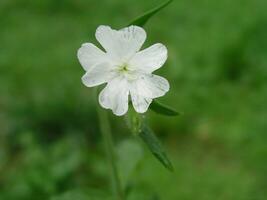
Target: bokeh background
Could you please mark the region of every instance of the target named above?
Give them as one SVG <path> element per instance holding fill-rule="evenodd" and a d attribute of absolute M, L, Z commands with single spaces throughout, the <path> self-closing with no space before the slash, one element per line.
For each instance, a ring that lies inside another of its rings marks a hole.
<path fill-rule="evenodd" d="M 150 153 L 142 143 L 131 135 L 122 118 L 109 114 L 117 148 L 120 172 L 124 183 L 129 183 L 130 192 L 128 199 L 171 200 L 260 200 L 267 199 L 267 15 L 267 0 L 223 0 L 219 1 L 201 0 L 177 0 L 151 19 L 145 28 L 149 36 L 145 46 L 158 42 L 165 43 L 169 50 L 169 58 L 165 66 L 156 72 L 170 80 L 171 91 L 159 100 L 172 106 L 185 114 L 178 117 L 164 117 L 149 111 L 147 115 L 151 126 L 161 140 L 175 167 L 175 173 L 169 173 Z M 83 42 L 96 42 L 94 35 L 97 25 L 106 24 L 116 28 L 124 27 L 134 18 L 163 1 L 157 0 L 37 0 L 0 0 L 0 200 L 66 200 L 109 199 L 111 193 L 109 185 L 108 169 L 97 118 L 95 97 L 92 90 L 83 86 L 80 79 L 84 72 L 76 57 L 77 50 Z"/>

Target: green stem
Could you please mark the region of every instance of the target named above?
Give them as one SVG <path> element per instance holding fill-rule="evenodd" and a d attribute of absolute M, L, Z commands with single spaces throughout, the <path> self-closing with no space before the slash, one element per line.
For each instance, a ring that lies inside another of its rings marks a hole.
<path fill-rule="evenodd" d="M 144 115 L 138 113 L 134 110 L 132 106 L 129 106 L 128 112 L 125 118 L 126 122 L 128 126 L 128 127 L 134 136 L 138 136 L 140 133 L 142 124 L 143 124 L 144 119 Z"/>
<path fill-rule="evenodd" d="M 109 162 L 111 174 L 111 180 L 114 194 L 116 198 L 116 200 L 124 200 L 124 194 L 120 181 L 116 164 L 115 159 L 115 155 L 113 142 L 112 135 L 108 118 L 107 112 L 98 107 L 98 114 L 101 132 L 102 132 L 102 136 L 103 138 L 107 157 Z"/>

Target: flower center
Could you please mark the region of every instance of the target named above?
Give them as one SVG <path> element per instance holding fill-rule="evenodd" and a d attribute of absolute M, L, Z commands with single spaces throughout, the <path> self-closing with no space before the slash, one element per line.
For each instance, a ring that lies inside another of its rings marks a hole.
<path fill-rule="evenodd" d="M 118 67 L 118 71 L 122 73 L 127 73 L 129 70 L 128 64 L 125 63 L 123 64 Z"/>
<path fill-rule="evenodd" d="M 118 66 L 117 71 L 118 73 L 124 77 L 129 81 L 136 79 L 136 70 L 133 70 L 127 63 L 123 63 L 123 64 Z"/>

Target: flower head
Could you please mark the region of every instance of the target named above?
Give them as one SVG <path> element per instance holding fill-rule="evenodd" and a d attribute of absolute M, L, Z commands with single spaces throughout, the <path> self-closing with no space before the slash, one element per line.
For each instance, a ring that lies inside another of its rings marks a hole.
<path fill-rule="evenodd" d="M 146 33 L 143 28 L 136 26 L 131 26 L 118 30 L 114 30 L 107 26 L 102 25 L 97 28 L 95 36 L 98 41 L 102 46 L 104 48 L 105 52 L 101 50 L 91 43 L 84 43 L 78 51 L 78 58 L 82 66 L 86 72 L 81 81 L 88 87 L 93 87 L 104 83 L 108 83 L 99 95 L 99 102 L 101 106 L 107 109 L 111 109 L 115 115 L 121 116 L 127 112 L 129 99 L 131 100 L 134 108 L 138 113 L 145 113 L 153 99 L 164 95 L 169 89 L 169 83 L 165 78 L 152 74 L 152 72 L 160 68 L 165 62 L 167 58 L 167 49 L 163 44 L 157 43 L 143 50 L 140 50 L 146 39 Z"/>

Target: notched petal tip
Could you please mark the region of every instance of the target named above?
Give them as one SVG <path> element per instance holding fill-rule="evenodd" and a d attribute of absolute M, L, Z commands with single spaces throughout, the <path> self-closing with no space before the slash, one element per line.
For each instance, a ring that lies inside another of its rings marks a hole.
<path fill-rule="evenodd" d="M 87 87 L 93 87 L 89 84 L 88 83 L 88 75 L 86 74 L 84 74 L 81 78 L 82 83 Z"/>
<path fill-rule="evenodd" d="M 134 102 L 133 105 L 134 108 L 137 113 L 144 114 L 146 112 L 147 112 L 148 109 L 152 101 L 152 99 L 146 99 L 145 97 L 141 97 L 144 99 L 140 100 L 137 100 L 137 102 Z"/>
<path fill-rule="evenodd" d="M 117 112 L 113 110 L 112 111 L 113 114 L 119 117 L 125 115 L 127 113 L 128 109 L 123 112 Z"/>
<path fill-rule="evenodd" d="M 81 63 L 81 59 L 83 58 L 81 58 L 83 55 L 84 54 L 83 49 L 86 45 L 84 44 L 83 43 L 77 51 L 77 57 L 80 63 Z"/>
<path fill-rule="evenodd" d="M 84 69 L 86 71 L 87 71 L 93 67 L 91 66 L 93 66 L 102 62 L 106 60 L 105 52 L 104 52 L 98 48 L 98 47 L 91 43 L 83 43 L 79 49 L 77 51 L 77 56 L 80 63 Z"/>
<path fill-rule="evenodd" d="M 134 25 L 133 25 L 126 27 L 119 30 L 120 31 L 130 30 L 128 31 L 131 32 L 135 32 L 135 33 L 140 35 L 145 38 L 146 38 L 147 35 L 145 29 L 142 27 Z"/>
<path fill-rule="evenodd" d="M 168 57 L 168 50 L 166 46 L 164 44 L 160 43 L 156 43 L 155 46 L 160 50 L 158 50 L 160 55 L 162 59 L 161 61 L 162 65 L 165 63 Z"/>
<path fill-rule="evenodd" d="M 166 61 L 168 56 L 168 54 L 167 47 L 164 45 L 160 43 L 157 43 L 153 45 L 136 53 L 134 57 L 130 60 L 130 63 L 138 69 L 146 72 L 147 73 L 151 73 L 156 70 L 162 67 Z"/>
<path fill-rule="evenodd" d="M 97 31 L 104 29 L 111 29 L 111 27 L 107 25 L 99 25 L 96 30 Z"/>
<path fill-rule="evenodd" d="M 165 91 L 164 96 L 170 89 L 170 84 L 168 80 L 163 77 L 161 78 L 165 79 L 166 88 Z"/>
<path fill-rule="evenodd" d="M 107 86 L 99 93 L 98 100 L 99 104 L 104 108 L 106 109 L 110 109 L 111 104 L 110 103 L 108 100 L 106 93 Z"/>
<path fill-rule="evenodd" d="M 104 32 L 106 32 L 112 30 L 112 28 L 110 26 L 106 25 L 99 25 L 96 30 L 95 35 L 96 39 L 97 38 L 100 36 L 98 35 Z"/>
<path fill-rule="evenodd" d="M 128 109 L 128 102 L 129 92 L 127 87 L 125 87 L 125 85 L 124 80 L 122 80 L 119 78 L 115 78 L 107 84 L 105 88 L 100 92 L 98 99 L 99 103 L 103 108 L 112 110 L 113 113 L 118 116 L 121 116 L 127 113 Z"/>

